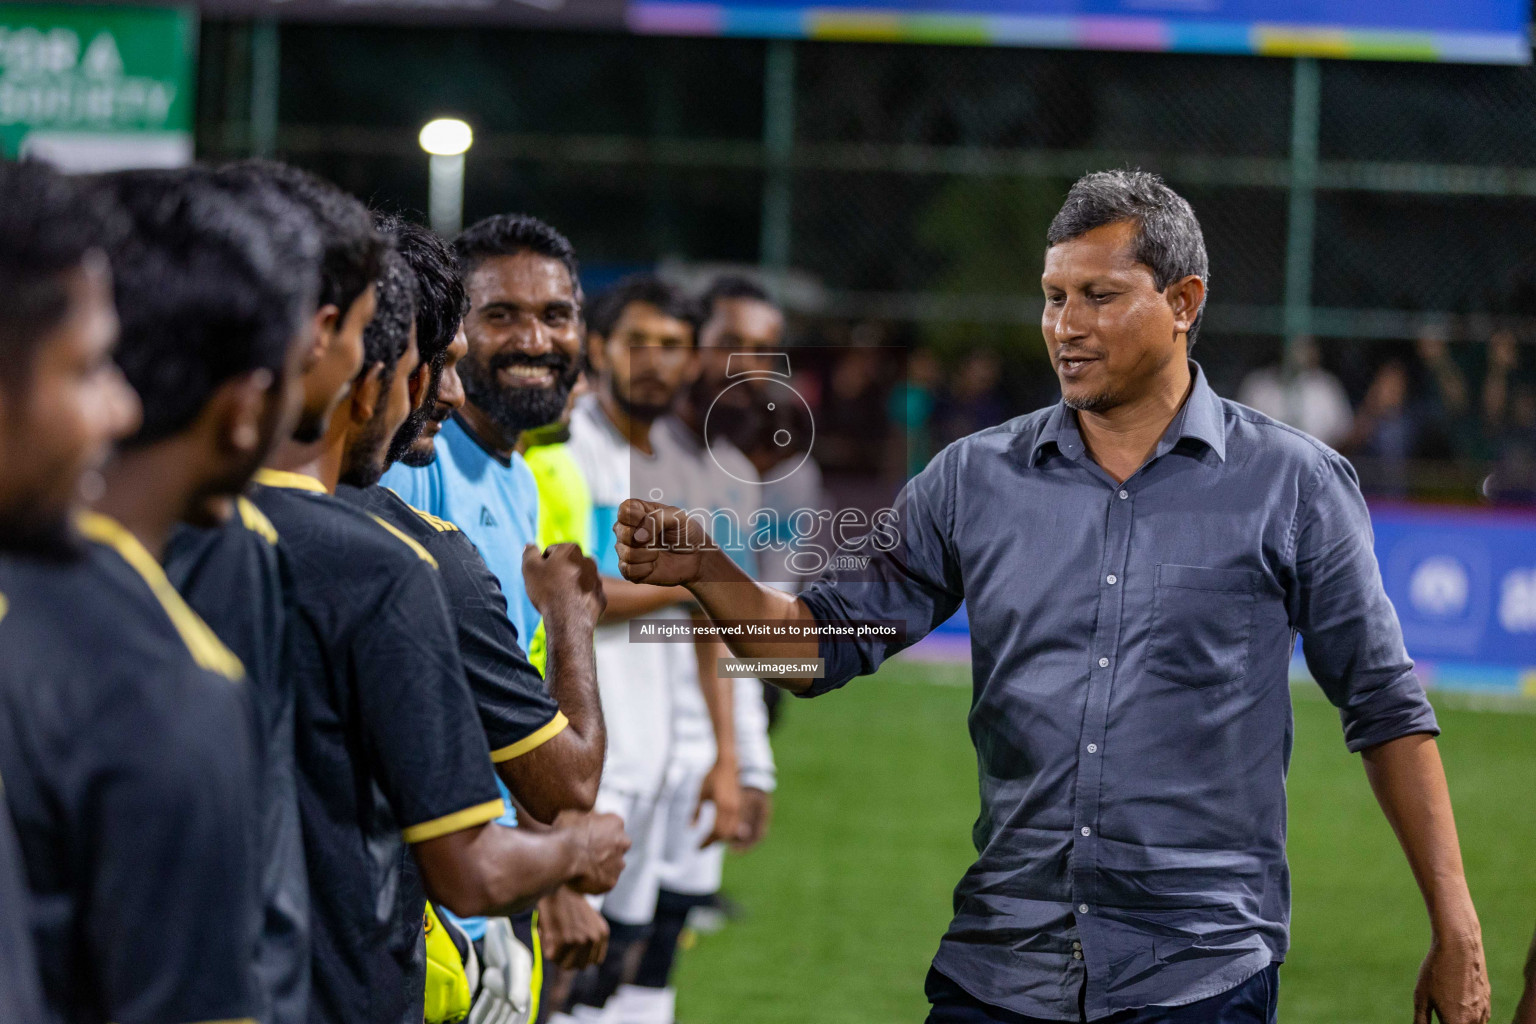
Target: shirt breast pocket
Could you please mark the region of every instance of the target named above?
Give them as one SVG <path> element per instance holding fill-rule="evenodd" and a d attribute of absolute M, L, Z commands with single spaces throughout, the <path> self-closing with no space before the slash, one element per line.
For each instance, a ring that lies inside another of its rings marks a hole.
<path fill-rule="evenodd" d="M 1156 570 L 1154 607 L 1147 666 L 1151 675 L 1192 688 L 1216 686 L 1236 680 L 1245 674 L 1260 576 L 1256 571 L 1162 564 Z"/>

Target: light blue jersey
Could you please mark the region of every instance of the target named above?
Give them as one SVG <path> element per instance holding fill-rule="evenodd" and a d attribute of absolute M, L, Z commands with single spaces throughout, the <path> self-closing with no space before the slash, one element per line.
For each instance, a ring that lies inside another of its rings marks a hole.
<path fill-rule="evenodd" d="M 397 462 L 384 475 L 380 483 L 398 493 L 408 504 L 456 524 L 475 544 L 488 567 L 497 578 L 506 597 L 508 618 L 517 629 L 520 645 L 528 652 L 541 617 L 527 595 L 522 576 L 522 556 L 527 543 L 537 544 L 538 497 L 535 479 L 522 457 L 515 452 L 507 464 L 488 451 L 454 417 L 444 423 L 436 441 L 437 459 L 428 467 L 414 468 Z M 456 919 L 473 940 L 484 936 L 484 919 Z M 507 813 L 497 821 L 509 827 L 517 823 L 509 801 Z M 502 785 L 504 800 L 510 796 Z"/>
<path fill-rule="evenodd" d="M 407 503 L 456 524 L 475 544 L 490 569 L 497 578 L 508 601 L 508 616 L 516 628 L 523 648 L 528 650 L 541 617 L 527 596 L 522 574 L 522 561 L 525 544 L 537 544 L 538 496 L 535 478 L 520 454 L 513 453 L 508 464 L 489 452 L 454 417 L 445 422 L 435 444 L 439 456 L 429 467 L 413 468 L 397 462 L 384 474 L 381 483 L 397 492 Z"/>

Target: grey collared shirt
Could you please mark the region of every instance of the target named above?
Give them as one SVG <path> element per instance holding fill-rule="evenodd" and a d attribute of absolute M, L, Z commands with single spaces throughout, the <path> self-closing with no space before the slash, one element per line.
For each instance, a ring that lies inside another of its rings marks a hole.
<path fill-rule="evenodd" d="M 874 555 L 866 570 L 826 578 L 801 596 L 818 619 L 905 620 L 913 643 L 968 601 L 975 687 L 968 721 L 980 772 L 981 809 L 972 834 L 979 857 L 955 889 L 953 918 L 934 965 L 980 1000 L 1027 1015 L 1056 1020 L 1095 1019 L 1136 1006 L 1185 1004 L 1231 989 L 1287 953 L 1289 920 L 1285 780 L 1293 741 L 1287 665 L 1299 633 L 1310 670 L 1341 714 L 1345 740 L 1353 752 L 1406 735 L 1439 731 L 1380 580 L 1367 510 L 1350 464 L 1316 440 L 1214 394 L 1196 365 L 1194 388 L 1147 464 L 1118 484 L 1087 455 L 1074 412 L 1059 404 L 973 435 L 946 448 L 900 495 L 901 543 Z M 810 696 L 873 671 L 901 644 L 822 641 L 827 673 Z"/>

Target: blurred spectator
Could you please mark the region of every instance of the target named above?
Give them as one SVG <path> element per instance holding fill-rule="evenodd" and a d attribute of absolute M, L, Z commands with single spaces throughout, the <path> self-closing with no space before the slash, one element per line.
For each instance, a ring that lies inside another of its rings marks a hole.
<path fill-rule="evenodd" d="M 1008 406 L 1001 388 L 1002 362 L 997 353 L 989 349 L 978 349 L 967 354 L 956 371 L 947 390 L 937 404 L 935 416 L 935 444 L 940 447 L 983 429 L 999 424 L 1008 418 Z"/>
<path fill-rule="evenodd" d="M 1413 453 L 1417 432 L 1409 404 L 1409 370 L 1400 359 L 1390 359 L 1379 368 L 1367 391 L 1348 434 L 1338 448 L 1346 454 L 1362 456 L 1366 461 L 1358 465 L 1362 486 L 1367 492 L 1406 497 L 1408 490 L 1408 463 Z"/>
<path fill-rule="evenodd" d="M 890 419 L 904 427 L 906 447 L 906 475 L 909 479 L 926 466 L 933 453 L 933 419 L 942 373 L 939 363 L 931 351 L 917 348 L 908 355 L 906 376 L 892 391 L 890 403 Z"/>
<path fill-rule="evenodd" d="M 1237 398 L 1239 402 L 1311 435 L 1329 446 L 1337 448 L 1348 438 L 1354 418 L 1345 388 L 1337 377 L 1319 365 L 1318 349 L 1314 339 L 1308 337 L 1299 340 L 1295 348 L 1296 369 L 1288 379 L 1282 364 L 1263 367 L 1248 374 L 1241 383 Z"/>
<path fill-rule="evenodd" d="M 1468 375 L 1453 355 L 1444 331 L 1435 325 L 1420 331 L 1415 343 L 1417 359 L 1426 379 L 1420 389 L 1421 395 L 1423 437 L 1419 438 L 1416 455 L 1446 458 L 1477 455 L 1479 432 L 1478 425 L 1470 414 L 1471 402 Z"/>
<path fill-rule="evenodd" d="M 841 353 L 831 367 L 816 422 L 815 452 L 826 474 L 825 485 L 837 508 L 860 508 L 870 512 L 890 502 L 899 483 L 905 461 L 891 455 L 891 424 L 888 416 L 889 368 L 884 365 L 888 349 L 863 344 Z"/>
<path fill-rule="evenodd" d="M 1493 434 L 1492 441 L 1497 454 L 1493 471 L 1484 483 L 1483 492 L 1489 499 L 1498 502 L 1527 504 L 1536 502 L 1536 387 L 1522 382 L 1506 390 L 1504 401 L 1508 411 L 1501 410 L 1497 433 Z"/>

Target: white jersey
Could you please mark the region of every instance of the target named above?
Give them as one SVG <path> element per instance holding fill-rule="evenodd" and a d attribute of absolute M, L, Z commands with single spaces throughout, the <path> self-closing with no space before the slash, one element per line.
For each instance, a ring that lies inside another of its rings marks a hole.
<path fill-rule="evenodd" d="M 677 650 L 691 651 L 691 645 L 668 643 L 630 643 L 628 622 L 599 626 L 594 635 L 597 678 L 607 733 L 607 750 L 602 778 L 603 788 L 626 794 L 659 794 L 663 786 L 673 740 L 672 686 L 668 677 L 676 674 Z M 611 533 L 619 504 L 633 495 L 635 473 L 648 485 L 670 490 L 662 481 L 669 478 L 661 453 L 651 457 L 633 449 L 604 413 L 594 395 L 580 397 L 571 416 L 569 451 L 585 477 L 592 493 L 596 560 L 603 576 L 620 577 Z M 688 611 L 673 606 L 646 617 L 688 619 Z"/>
<path fill-rule="evenodd" d="M 712 517 L 712 531 L 717 542 L 750 573 L 756 576 L 754 554 L 745 543 L 753 530 L 753 515 L 761 506 L 761 487 L 755 467 L 737 448 L 721 438 L 707 448 L 674 416 L 657 422 L 652 438 L 659 456 L 676 462 L 681 491 L 675 504 L 690 511 L 700 511 Z M 716 748 L 712 726 L 699 684 L 697 659 L 693 645 L 668 644 L 677 650 L 672 676 L 673 760 L 686 766 L 706 768 L 714 763 Z M 767 733 L 767 715 L 758 679 L 734 679 L 736 736 L 742 785 L 772 792 L 775 781 L 775 768 Z"/>

